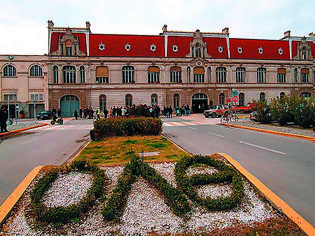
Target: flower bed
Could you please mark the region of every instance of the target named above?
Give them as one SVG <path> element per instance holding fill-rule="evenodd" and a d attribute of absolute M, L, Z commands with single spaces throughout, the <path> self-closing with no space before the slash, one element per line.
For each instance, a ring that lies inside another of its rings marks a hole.
<path fill-rule="evenodd" d="M 154 183 L 155 181 L 147 180 L 144 174 L 136 178 L 138 172 L 133 172 L 135 180 L 129 186 L 122 210 L 119 215 L 119 221 L 105 221 L 102 212 L 112 197 L 119 183 L 122 174 L 125 168 L 122 166 L 102 167 L 108 179 L 107 191 L 104 198 L 99 198 L 85 215 L 62 223 L 53 223 L 42 225 L 34 225 L 32 220 L 27 213 L 30 209 L 30 195 L 36 183 L 32 184 L 23 197 L 18 206 L 12 213 L 0 234 L 37 235 L 55 235 L 59 234 L 78 235 L 147 235 L 151 233 L 160 234 L 172 234 L 176 235 L 195 234 L 226 235 L 273 235 L 304 235 L 298 227 L 287 218 L 278 212 L 258 195 L 252 186 L 244 179 L 244 196 L 233 210 L 216 211 L 210 210 L 201 205 L 190 203 L 190 210 L 184 216 L 176 214 L 166 196 Z M 137 170 L 141 173 L 147 168 L 149 172 L 153 171 L 157 174 L 150 173 L 150 176 L 160 176 L 165 184 L 178 189 L 179 185 L 174 176 L 176 163 L 157 163 L 155 164 L 147 164 Z M 186 173 L 190 177 L 209 173 L 214 174 L 221 171 L 214 168 L 213 172 L 206 166 L 190 166 Z M 206 184 L 207 187 L 204 191 L 205 196 L 211 196 L 212 192 L 220 189 L 226 192 L 227 196 L 231 196 L 232 192 L 230 188 L 222 189 L 223 186 L 231 186 L 228 184 Z"/>

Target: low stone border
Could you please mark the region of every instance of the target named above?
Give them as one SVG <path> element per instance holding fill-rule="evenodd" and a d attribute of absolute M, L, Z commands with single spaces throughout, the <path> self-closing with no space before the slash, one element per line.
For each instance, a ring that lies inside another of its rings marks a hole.
<path fill-rule="evenodd" d="M 32 126 L 16 130 L 10 131 L 11 132 L 0 133 L 0 138 L 8 136 L 12 134 L 19 133 L 19 132 L 31 129 L 40 127 L 48 125 L 49 124 L 40 124 L 38 125 Z"/>
<path fill-rule="evenodd" d="M 230 163 L 248 180 L 254 185 L 256 189 L 257 189 L 279 209 L 289 218 L 299 226 L 306 234 L 311 235 L 315 235 L 315 228 L 295 211 L 287 204 L 275 194 L 260 181 L 253 175 L 249 172 L 230 156 L 224 153 L 217 153 L 220 155 L 224 157 Z"/>
<path fill-rule="evenodd" d="M 4 222 L 10 212 L 19 200 L 24 193 L 27 188 L 41 170 L 43 166 L 37 166 L 30 172 L 18 186 L 11 194 L 6 200 L 0 207 L 0 225 Z"/>
<path fill-rule="evenodd" d="M 309 136 L 299 135 L 297 134 L 285 133 L 277 131 L 270 130 L 264 129 L 260 129 L 251 127 L 247 127 L 238 125 L 223 123 L 219 124 L 222 125 L 238 128 L 252 130 L 260 132 L 268 133 L 273 134 L 284 136 L 296 138 L 308 140 L 315 142 L 314 138 Z"/>

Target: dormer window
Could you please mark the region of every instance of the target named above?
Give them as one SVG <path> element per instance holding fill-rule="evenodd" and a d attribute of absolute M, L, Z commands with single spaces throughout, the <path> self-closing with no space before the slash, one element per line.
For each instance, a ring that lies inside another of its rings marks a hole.
<path fill-rule="evenodd" d="M 298 43 L 297 46 L 297 55 L 292 59 L 299 60 L 313 60 L 313 58 L 311 50 L 311 45 L 306 41 L 302 39 L 302 42 Z"/>
<path fill-rule="evenodd" d="M 198 29 L 194 34 L 194 38 L 192 42 L 190 42 L 190 53 L 186 56 L 188 57 L 199 58 L 203 58 L 210 57 L 207 52 L 207 45 L 203 40 L 202 35 Z"/>
<path fill-rule="evenodd" d="M 67 40 L 66 43 L 65 47 L 66 45 L 66 56 L 72 56 L 72 41 L 71 40 Z"/>

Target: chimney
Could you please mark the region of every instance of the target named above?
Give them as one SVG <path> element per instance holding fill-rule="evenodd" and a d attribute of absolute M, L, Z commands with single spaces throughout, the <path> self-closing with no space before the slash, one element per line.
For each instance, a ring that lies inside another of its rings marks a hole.
<path fill-rule="evenodd" d="M 291 36 L 291 32 L 292 31 L 288 30 L 284 32 L 284 38 L 287 38 Z"/>
<path fill-rule="evenodd" d="M 89 21 L 86 21 L 86 27 L 89 31 L 90 29 L 90 27 L 91 25 Z"/>
<path fill-rule="evenodd" d="M 163 33 L 167 32 L 167 25 L 165 24 L 162 29 Z"/>
<path fill-rule="evenodd" d="M 226 28 L 222 29 L 222 33 L 228 35 L 229 35 L 229 28 L 228 27 L 224 27 Z"/>
<path fill-rule="evenodd" d="M 53 28 L 54 24 L 52 20 L 48 20 L 48 28 Z"/>

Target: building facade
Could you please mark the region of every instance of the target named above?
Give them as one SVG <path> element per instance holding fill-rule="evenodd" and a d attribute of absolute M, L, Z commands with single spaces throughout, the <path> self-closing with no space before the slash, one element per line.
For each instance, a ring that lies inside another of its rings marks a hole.
<path fill-rule="evenodd" d="M 0 105 L 5 105 L 9 106 L 10 116 L 11 117 L 21 116 L 29 118 L 34 117 L 34 112 L 40 111 L 48 108 L 48 78 L 47 56 L 41 55 L 37 56 L 23 55 L 0 55 L 0 66 L 1 70 L 0 89 Z M 36 109 L 34 111 L 34 105 Z"/>
<path fill-rule="evenodd" d="M 48 56 L 21 56 L 21 60 L 16 57 L 9 61 L 3 55 L 2 67 L 1 98 L 3 103 L 6 94 L 16 91 L 11 83 L 10 76 L 5 76 L 5 67 L 10 64 L 17 68 L 18 79 L 28 84 L 27 90 L 23 91 L 23 101 L 31 108 L 32 102 L 30 94 L 37 92 L 42 92 L 44 108 L 60 107 L 64 116 L 72 116 L 74 109 L 90 106 L 103 109 L 115 106 L 128 106 L 134 104 L 157 104 L 162 107 L 167 106 L 178 107 L 182 105 L 190 105 L 194 112 L 201 112 L 213 104 L 225 104 L 227 98 L 231 97 L 232 91 L 238 91 L 239 105 L 243 105 L 253 100 L 268 99 L 284 96 L 307 96 L 314 95 L 315 79 L 315 39 L 313 33 L 306 37 L 292 37 L 289 31 L 285 32 L 283 38 L 279 40 L 247 39 L 230 38 L 228 28 L 224 28 L 221 33 L 189 32 L 168 31 L 166 24 L 159 35 L 92 34 L 89 21 L 83 28 L 55 27 L 53 21 L 48 21 Z M 31 65 L 40 65 L 44 75 L 37 77 L 30 76 Z"/>

